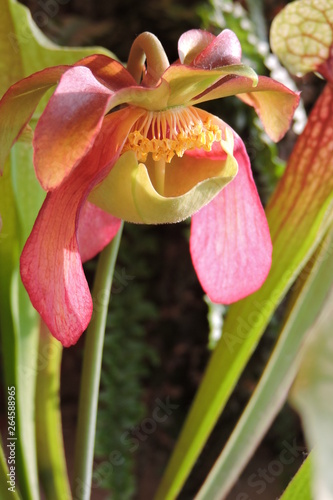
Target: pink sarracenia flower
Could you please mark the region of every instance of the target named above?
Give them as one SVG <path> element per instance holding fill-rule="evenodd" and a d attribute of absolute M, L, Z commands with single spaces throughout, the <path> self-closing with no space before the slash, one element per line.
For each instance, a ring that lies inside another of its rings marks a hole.
<path fill-rule="evenodd" d="M 235 94 L 256 110 L 271 138 L 278 141 L 287 130 L 299 97 L 287 88 L 267 77 L 257 77 L 253 70 L 241 63 L 241 47 L 235 34 L 227 29 L 216 37 L 202 30 L 191 30 L 182 35 L 178 43 L 179 60 L 170 65 L 159 41 L 151 33 L 143 33 L 134 41 L 126 68 L 117 61 L 102 55 L 92 55 L 71 66 L 59 66 L 47 68 L 14 84 L 0 101 L 0 159 L 3 163 L 11 147 L 29 122 L 40 99 L 51 86 L 57 86 L 38 122 L 34 134 L 34 164 L 37 178 L 48 194 L 21 255 L 21 276 L 32 302 L 55 337 L 65 346 L 74 344 L 86 328 L 92 313 L 92 301 L 81 263 L 97 254 L 117 233 L 121 219 L 131 222 L 153 224 L 178 222 L 192 215 L 190 249 L 195 269 L 204 290 L 213 301 L 227 304 L 238 300 L 260 288 L 269 271 L 271 262 L 271 242 L 266 218 L 252 177 L 249 160 L 242 140 L 226 123 L 194 105 L 210 100 Z"/>

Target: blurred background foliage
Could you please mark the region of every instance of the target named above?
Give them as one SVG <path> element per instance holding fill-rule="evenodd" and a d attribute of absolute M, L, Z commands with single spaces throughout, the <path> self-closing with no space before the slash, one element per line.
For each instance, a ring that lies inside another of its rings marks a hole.
<path fill-rule="evenodd" d="M 93 499 L 109 498 L 110 491 L 114 500 L 147 499 L 152 497 L 202 376 L 212 345 L 209 336 L 208 308 L 214 311 L 214 305 L 206 303 L 193 270 L 188 249 L 189 221 L 182 224 L 156 227 L 125 225 L 109 313 L 103 365 L 97 438 Z M 189 0 L 148 0 L 141 2 L 130 0 L 25 0 L 35 20 L 50 39 L 61 45 L 104 45 L 122 61 L 126 61 L 133 39 L 143 31 L 151 31 L 161 40 L 171 62 L 177 59 L 177 40 L 185 30 L 202 27 L 216 34 L 226 27 L 235 31 L 242 44 L 244 60 L 259 73 L 279 77 L 289 86 L 298 86 L 303 90 L 306 110 L 310 109 L 320 84 L 313 76 L 293 81 L 269 52 L 268 37 L 270 23 L 275 15 L 287 2 L 280 0 L 250 0 L 239 2 L 228 0 L 193 1 Z M 205 104 L 206 109 L 226 120 L 242 137 L 247 148 L 261 197 L 265 204 L 281 175 L 296 137 L 292 129 L 278 146 L 270 141 L 253 111 L 234 97 Z M 272 349 L 282 317 L 283 304 L 276 313 L 203 453 L 179 498 L 191 499 L 217 456 L 250 396 Z M 70 467 L 74 431 L 76 423 L 76 409 L 82 350 L 82 339 L 77 348 L 65 350 L 62 371 L 62 400 L 65 438 Z M 283 439 L 301 439 L 298 419 L 287 405 L 280 414 L 254 458 L 254 470 L 278 456 Z M 141 434 L 138 447 L 130 447 L 124 436 L 135 436 L 144 420 L 152 414 L 158 399 L 164 401 L 168 398 L 179 407 L 150 434 Z M 297 467 L 297 461 L 272 485 L 268 483 L 269 494 L 260 498 L 274 498 Z M 92 281 L 96 262 L 86 264 L 87 280 Z M 296 132 L 302 130 L 303 112 L 296 116 Z M 112 452 L 118 452 L 123 459 L 112 464 Z M 226 309 L 215 310 L 221 324 Z M 229 499 L 237 497 L 234 491 Z M 241 481 L 237 488 L 244 487 Z"/>

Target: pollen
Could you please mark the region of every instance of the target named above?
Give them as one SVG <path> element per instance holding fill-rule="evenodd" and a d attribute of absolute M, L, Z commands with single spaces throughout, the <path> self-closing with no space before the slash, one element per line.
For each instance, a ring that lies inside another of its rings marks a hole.
<path fill-rule="evenodd" d="M 207 151 L 211 151 L 214 142 L 221 142 L 222 138 L 222 133 L 218 125 L 212 123 L 211 119 L 202 120 L 194 107 L 171 109 L 159 112 L 149 111 L 134 124 L 129 134 L 123 149 L 123 152 L 130 150 L 135 152 L 138 162 L 145 162 L 149 153 L 154 161 L 162 160 L 169 164 L 175 155 L 182 157 L 186 151 L 198 148 Z"/>

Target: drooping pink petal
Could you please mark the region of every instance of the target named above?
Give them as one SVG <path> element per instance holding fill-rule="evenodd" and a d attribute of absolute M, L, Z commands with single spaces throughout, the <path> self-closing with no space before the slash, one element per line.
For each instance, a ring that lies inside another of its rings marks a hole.
<path fill-rule="evenodd" d="M 241 63 L 242 52 L 240 43 L 235 33 L 228 29 L 225 29 L 216 37 L 212 41 L 201 53 L 196 56 L 192 63 L 196 67 L 207 69 L 211 69 L 224 66 Z"/>
<path fill-rule="evenodd" d="M 83 270 L 76 236 L 80 211 L 90 190 L 107 175 L 119 155 L 129 130 L 141 112 L 129 108 L 111 114 L 106 117 L 100 134 L 93 147 L 80 164 L 80 175 L 74 170 L 59 187 L 53 191 L 49 192 L 21 255 L 21 276 L 32 303 L 47 325 L 51 333 L 65 346 L 74 345 L 89 323 L 92 312 L 92 301 Z"/>
<path fill-rule="evenodd" d="M 237 301 L 254 292 L 264 283 L 270 268 L 272 248 L 268 225 L 251 172 L 250 163 L 244 145 L 239 137 L 235 134 L 235 144 L 234 155 L 238 162 L 239 170 L 234 180 L 211 202 L 192 217 L 190 249 L 194 267 L 203 288 L 212 301 L 219 303 L 228 304 Z"/>
<path fill-rule="evenodd" d="M 79 66 L 74 66 L 64 73 L 56 89 L 37 124 L 34 137 L 34 163 L 38 179 L 44 189 L 49 190 L 56 188 L 79 162 L 92 146 L 101 127 L 106 109 L 113 92 L 99 82 L 88 68 Z"/>
<path fill-rule="evenodd" d="M 259 76 L 258 85 L 253 88 L 251 79 L 240 76 L 223 78 L 192 100 L 190 104 L 196 104 L 223 97 L 235 95 L 249 105 L 254 107 L 261 120 L 268 135 L 275 141 L 280 140 L 289 128 L 294 112 L 298 105 L 299 101 L 299 95 L 275 80 L 267 77 Z"/>
<path fill-rule="evenodd" d="M 2 172 L 3 166 L 11 148 L 29 121 L 36 107 L 46 91 L 56 84 L 59 79 L 64 72 L 69 69 L 69 66 L 58 66 L 45 69 L 23 79 L 11 86 L 1 99 L 0 104 L 0 173 Z"/>
<path fill-rule="evenodd" d="M 91 203 L 87 201 L 82 208 L 80 215 L 77 233 L 78 244 L 82 262 L 86 262 L 96 256 L 114 237 L 117 233 L 121 225 L 121 221 Z"/>

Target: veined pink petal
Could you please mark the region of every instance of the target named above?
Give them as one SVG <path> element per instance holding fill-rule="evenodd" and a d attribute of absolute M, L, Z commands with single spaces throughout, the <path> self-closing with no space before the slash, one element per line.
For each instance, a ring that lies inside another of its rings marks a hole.
<path fill-rule="evenodd" d="M 99 82 L 88 68 L 80 66 L 76 66 L 67 70 L 62 77 L 56 89 L 37 124 L 34 137 L 34 163 L 38 179 L 44 189 L 49 190 L 56 188 L 70 173 L 92 146 L 101 127 L 106 109 L 113 92 Z"/>
<path fill-rule="evenodd" d="M 196 104 L 223 97 L 235 95 L 249 105 L 254 107 L 260 118 L 268 135 L 275 141 L 280 140 L 289 128 L 294 112 L 298 105 L 299 101 L 299 94 L 292 91 L 279 82 L 267 77 L 259 76 L 258 84 L 253 88 L 252 81 L 248 78 L 240 76 L 230 77 L 223 78 L 192 100 L 190 104 Z"/>
<path fill-rule="evenodd" d="M 211 202 L 192 217 L 190 249 L 194 267 L 203 288 L 213 302 L 228 304 L 237 301 L 254 292 L 262 285 L 268 274 L 271 264 L 272 246 L 267 221 L 252 176 L 249 159 L 244 145 L 239 137 L 235 134 L 235 145 L 234 154 L 240 168 L 234 180 Z"/>
<path fill-rule="evenodd" d="M 129 108 L 111 114 L 106 117 L 100 134 L 89 154 L 80 162 L 80 176 L 74 170 L 59 187 L 53 191 L 49 192 L 21 255 L 21 276 L 32 303 L 47 325 L 51 333 L 65 346 L 74 345 L 89 323 L 92 312 L 92 300 L 82 267 L 76 233 L 81 209 L 90 190 L 107 175 L 120 153 L 129 130 L 141 112 Z"/>
<path fill-rule="evenodd" d="M 78 61 L 74 66 L 84 66 L 90 69 L 96 78 L 103 81 L 108 88 L 114 92 L 118 91 L 122 88 L 132 86 L 137 86 L 136 82 L 132 76 L 121 63 L 107 56 L 99 54 L 94 54 Z"/>
<path fill-rule="evenodd" d="M 194 67 L 199 67 L 209 69 L 235 64 L 240 64 L 241 62 L 242 52 L 240 43 L 235 33 L 228 29 L 225 29 L 216 37 L 212 41 L 201 53 L 196 56 L 192 63 Z"/>
<path fill-rule="evenodd" d="M 105 212 L 98 207 L 87 201 L 82 208 L 80 215 L 77 233 L 78 244 L 82 262 L 85 262 L 91 259 L 95 256 L 112 240 L 119 230 L 122 221 Z"/>
<path fill-rule="evenodd" d="M 58 66 L 45 69 L 23 79 L 11 86 L 1 99 L 0 104 L 0 173 L 2 172 L 3 166 L 11 148 L 29 121 L 36 107 L 46 91 L 56 84 L 59 79 L 64 72 L 69 69 L 69 66 Z"/>

